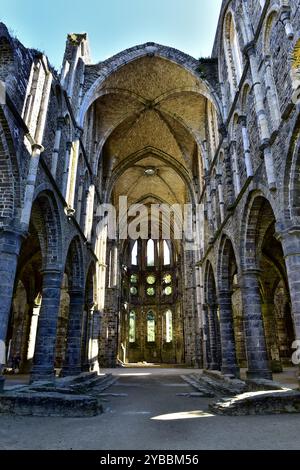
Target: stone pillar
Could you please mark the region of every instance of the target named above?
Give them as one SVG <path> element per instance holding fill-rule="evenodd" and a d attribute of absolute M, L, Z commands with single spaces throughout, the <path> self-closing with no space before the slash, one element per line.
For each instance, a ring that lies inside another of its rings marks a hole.
<path fill-rule="evenodd" d="M 217 311 L 217 305 L 213 304 L 208 304 L 208 330 L 209 334 L 210 356 L 210 361 L 207 367 L 212 370 L 219 370 L 220 366 L 219 367 L 218 354 L 218 334 L 216 321 Z"/>
<path fill-rule="evenodd" d="M 21 224 L 27 227 L 29 226 L 34 196 L 36 179 L 38 171 L 39 163 L 41 154 L 44 150 L 43 146 L 36 144 L 32 144 L 32 153 L 29 164 L 29 167 L 25 191 L 23 207 L 21 215 Z"/>
<path fill-rule="evenodd" d="M 247 374 L 248 378 L 257 378 L 272 379 L 272 375 L 269 367 L 266 346 L 263 324 L 261 304 L 258 277 L 260 273 L 259 269 L 249 269 L 243 271 L 242 282 L 242 292 L 244 311 L 245 327 L 246 345 L 248 365 L 248 370 Z"/>
<path fill-rule="evenodd" d="M 67 344 L 65 360 L 62 372 L 62 376 L 77 375 L 81 373 L 81 348 L 82 326 L 82 322 L 84 306 L 84 295 L 83 291 L 79 290 L 80 291 L 70 291 L 69 317 L 67 339 Z"/>
<path fill-rule="evenodd" d="M 8 231 L 3 231 L 0 235 L 0 300 L 1 298 L 0 305 L 0 392 L 4 384 L 4 378 L 2 374 L 3 368 L 6 362 L 6 351 L 5 345 L 10 314 L 13 292 L 16 271 L 19 253 L 22 239 L 20 234 Z"/>
<path fill-rule="evenodd" d="M 275 307 L 273 299 L 267 299 L 262 305 L 262 310 L 265 332 L 267 348 L 269 352 L 269 356 L 271 363 L 271 370 L 275 373 L 282 372 L 282 366 L 280 358 L 279 344 L 277 332 L 275 313 Z"/>
<path fill-rule="evenodd" d="M 220 291 L 219 294 L 220 320 L 220 333 L 221 339 L 222 361 L 221 370 L 223 374 L 231 374 L 238 377 L 239 375 L 239 369 L 237 365 L 235 342 L 234 331 L 233 319 L 232 304 L 232 293 L 229 291 Z"/>
<path fill-rule="evenodd" d="M 232 156 L 232 162 L 233 172 L 234 184 L 235 192 L 236 196 L 238 196 L 241 190 L 241 185 L 239 172 L 238 163 L 238 159 L 236 147 L 236 142 L 234 139 L 230 144 Z"/>
<path fill-rule="evenodd" d="M 83 313 L 82 322 L 82 331 L 81 352 L 81 369 L 84 373 L 85 372 L 89 371 L 89 362 L 88 358 L 89 342 L 89 333 L 88 335 L 89 330 L 90 320 L 89 316 L 88 307 L 85 305 Z"/>
<path fill-rule="evenodd" d="M 241 122 L 242 128 L 242 133 L 243 143 L 244 155 L 246 171 L 247 178 L 251 178 L 254 175 L 253 168 L 251 157 L 251 154 L 249 138 L 247 126 L 247 120 L 246 116 L 240 116 L 239 119 L 240 124 Z"/>
<path fill-rule="evenodd" d="M 265 71 L 265 83 L 267 91 L 267 95 L 269 100 L 269 104 L 271 113 L 271 117 L 273 124 L 273 130 L 277 129 L 280 125 L 281 121 L 281 116 L 279 107 L 279 103 L 277 93 L 276 86 L 274 82 L 270 56 L 266 56 L 264 59 Z"/>
<path fill-rule="evenodd" d="M 208 368 L 211 361 L 210 356 L 211 358 L 210 349 L 209 339 L 208 318 L 208 306 L 204 303 L 202 307 L 203 309 L 203 368 Z"/>
<path fill-rule="evenodd" d="M 260 136 L 261 148 L 263 151 L 269 189 L 274 191 L 276 188 L 276 177 L 272 151 L 270 144 L 270 132 L 264 104 L 264 95 L 258 70 L 257 57 L 254 42 L 251 42 L 246 46 L 245 51 L 248 55 L 249 59 L 252 78 L 255 101 L 256 114 Z"/>
<path fill-rule="evenodd" d="M 33 366 L 31 374 L 31 382 L 38 380 L 54 380 L 55 376 L 54 366 L 57 324 L 60 302 L 62 280 L 63 276 L 61 270 L 53 269 L 47 269 L 42 272 L 43 276 L 42 299 L 38 328 Z"/>
<path fill-rule="evenodd" d="M 285 258 L 285 262 L 287 271 L 292 309 L 292 314 L 296 340 L 300 340 L 300 275 L 299 277 L 300 269 L 300 226 L 292 227 L 277 235 L 278 240 L 281 242 Z"/>
<path fill-rule="evenodd" d="M 219 200 L 220 210 L 221 222 L 222 224 L 225 218 L 224 203 L 223 187 L 222 180 L 222 175 L 223 174 L 219 173 L 217 175 L 217 184 Z"/>
<path fill-rule="evenodd" d="M 72 142 L 67 142 L 66 147 L 65 157 L 64 162 L 65 160 L 63 176 L 62 181 L 62 192 L 65 198 L 66 201 L 67 199 L 67 190 L 69 175 L 70 158 L 72 146 Z"/>
<path fill-rule="evenodd" d="M 294 30 L 291 21 L 291 9 L 289 0 L 280 0 L 280 19 L 284 25 L 286 34 L 289 40 L 293 40 L 294 36 Z"/>
<path fill-rule="evenodd" d="M 60 146 L 62 131 L 62 130 L 64 123 L 64 117 L 63 119 L 62 117 L 58 119 L 57 127 L 55 135 L 55 140 L 54 147 L 52 153 L 51 167 L 51 171 L 53 178 L 56 178 L 57 168 L 58 159 Z"/>
<path fill-rule="evenodd" d="M 225 176 L 225 184 L 227 188 L 227 197 L 228 197 L 227 201 L 225 201 L 227 210 L 229 208 L 233 205 L 235 199 L 234 194 L 233 176 L 232 173 L 231 160 L 227 136 L 224 136 L 223 144 L 224 154 Z"/>

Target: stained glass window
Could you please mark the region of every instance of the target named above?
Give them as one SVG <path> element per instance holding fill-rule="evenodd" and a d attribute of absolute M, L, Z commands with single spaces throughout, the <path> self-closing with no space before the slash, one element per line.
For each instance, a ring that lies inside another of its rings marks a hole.
<path fill-rule="evenodd" d="M 170 274 L 166 274 L 165 276 L 164 274 L 163 280 L 164 284 L 171 284 L 172 280 L 172 276 Z"/>
<path fill-rule="evenodd" d="M 135 266 L 137 266 L 138 262 L 137 263 L 138 248 L 138 244 L 136 240 L 135 242 L 132 249 L 131 256 L 131 264 Z"/>
<path fill-rule="evenodd" d="M 164 239 L 163 247 L 164 261 L 164 265 L 170 265 L 171 263 L 171 255 L 169 247 L 166 241 Z"/>
<path fill-rule="evenodd" d="M 164 289 L 164 293 L 166 296 L 170 296 L 172 294 L 172 290 L 173 291 L 171 286 L 169 286 Z"/>
<path fill-rule="evenodd" d="M 156 280 L 155 276 L 153 275 L 148 275 L 146 279 L 148 284 L 151 285 L 155 284 Z"/>
<path fill-rule="evenodd" d="M 151 238 L 147 243 L 147 266 L 154 266 L 155 259 L 154 250 L 154 242 Z"/>
<path fill-rule="evenodd" d="M 138 276 L 136 274 L 132 274 L 130 278 L 130 282 L 134 284 L 136 284 L 138 281 Z"/>
<path fill-rule="evenodd" d="M 132 286 L 130 289 L 130 293 L 135 296 L 136 294 L 137 296 L 138 291 L 136 287 Z"/>
<path fill-rule="evenodd" d="M 129 315 L 129 342 L 131 343 L 135 343 L 136 339 L 136 313 L 133 311 L 131 311 Z"/>
<path fill-rule="evenodd" d="M 149 311 L 147 315 L 147 342 L 155 342 L 155 317 L 153 312 L 151 311 Z"/>
<path fill-rule="evenodd" d="M 153 296 L 155 295 L 155 289 L 152 287 L 148 287 L 146 293 L 147 291 L 147 295 L 152 297 Z"/>
<path fill-rule="evenodd" d="M 165 312 L 165 339 L 166 343 L 171 343 L 173 339 L 173 329 L 172 318 L 172 314 L 171 310 L 167 310 L 169 311 Z"/>

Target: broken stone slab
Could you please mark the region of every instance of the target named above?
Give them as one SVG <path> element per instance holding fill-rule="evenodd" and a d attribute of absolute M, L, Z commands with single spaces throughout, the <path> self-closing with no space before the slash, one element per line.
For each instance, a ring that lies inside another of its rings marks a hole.
<path fill-rule="evenodd" d="M 216 414 L 234 416 L 259 415 L 289 413 L 300 413 L 300 392 L 289 390 L 274 390 L 272 391 L 260 391 L 244 393 L 233 398 L 222 399 L 214 403 L 209 405 L 209 409 Z"/>
<path fill-rule="evenodd" d="M 85 395 L 63 395 L 55 392 L 33 393 L 25 392 L 14 393 L 6 392 L 0 395 L 0 413 L 5 414 L 9 414 L 21 416 L 58 417 L 93 417 L 103 412 L 101 404 L 99 404 L 97 399 L 93 397 Z"/>
<path fill-rule="evenodd" d="M 272 380 L 271 380 L 259 378 L 255 379 L 247 379 L 246 382 L 249 391 L 280 390 L 287 390 L 287 388 L 283 386 L 283 385 Z"/>

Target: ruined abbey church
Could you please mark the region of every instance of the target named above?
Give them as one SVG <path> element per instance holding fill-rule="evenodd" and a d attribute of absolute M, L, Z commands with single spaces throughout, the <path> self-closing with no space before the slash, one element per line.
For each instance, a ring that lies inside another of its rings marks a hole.
<path fill-rule="evenodd" d="M 300 6 L 298 0 L 223 0 L 211 57 L 199 60 L 172 48 L 154 43 L 139 44 L 97 64 L 91 62 L 87 35 L 73 33 L 68 36 L 60 74 L 53 68 L 45 55 L 33 49 L 27 49 L 0 23 L 0 383 L 12 368 L 30 376 L 32 380 L 52 380 L 55 375 L 65 376 L 129 364 L 179 365 L 215 370 L 238 377 L 246 369 L 248 377 L 270 379 L 274 373 L 297 364 L 295 353 L 300 335 Z M 186 207 L 190 208 L 190 231 L 194 237 L 178 237 L 177 220 Z M 151 206 L 176 208 L 177 213 L 170 215 L 169 237 L 165 237 L 166 220 L 159 211 L 154 223 L 150 216 Z M 137 216 L 140 225 L 148 227 L 146 237 L 130 235 L 129 225 Z M 116 219 L 115 230 L 111 228 L 110 207 L 114 207 Z M 126 199 L 128 212 L 119 204 Z"/>

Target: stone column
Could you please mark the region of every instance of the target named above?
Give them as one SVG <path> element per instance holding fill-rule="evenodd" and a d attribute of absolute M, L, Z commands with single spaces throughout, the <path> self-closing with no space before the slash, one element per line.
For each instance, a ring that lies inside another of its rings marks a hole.
<path fill-rule="evenodd" d="M 231 160 L 227 135 L 224 135 L 223 146 L 224 154 L 225 176 L 225 184 L 227 188 L 227 201 L 225 201 L 226 207 L 226 209 L 230 209 L 230 208 L 233 204 L 235 199 L 234 192 L 233 175 L 232 173 Z"/>
<path fill-rule="evenodd" d="M 79 290 L 80 291 L 70 291 L 69 317 L 67 339 L 67 344 L 65 360 L 62 372 L 63 376 L 77 375 L 81 373 L 81 346 L 82 326 L 82 322 L 84 306 L 84 295 L 83 291 Z"/>
<path fill-rule="evenodd" d="M 280 19 L 284 25 L 286 34 L 289 40 L 293 40 L 294 36 L 294 30 L 291 21 L 291 9 L 289 0 L 280 0 Z"/>
<path fill-rule="evenodd" d="M 206 304 L 202 304 L 203 315 L 203 364 L 203 368 L 208 368 L 208 366 L 210 362 L 210 348 L 209 341 L 208 320 L 208 308 Z"/>
<path fill-rule="evenodd" d="M 220 210 L 221 222 L 222 224 L 225 218 L 224 201 L 223 188 L 222 179 L 222 175 L 223 174 L 219 173 L 217 175 L 217 184 L 219 200 Z"/>
<path fill-rule="evenodd" d="M 4 384 L 4 379 L 2 372 L 4 366 L 6 362 L 6 351 L 5 345 L 10 314 L 13 292 L 17 264 L 22 238 L 20 234 L 9 231 L 3 231 L 0 235 L 0 300 L 1 298 L 0 305 L 0 392 Z"/>
<path fill-rule="evenodd" d="M 270 56 L 266 56 L 264 59 L 265 71 L 265 83 L 267 91 L 267 95 L 269 99 L 269 104 L 271 112 L 272 110 L 271 118 L 273 125 L 273 130 L 277 129 L 280 125 L 281 121 L 281 116 L 279 107 L 279 103 L 277 93 L 276 86 L 274 82 Z"/>
<path fill-rule="evenodd" d="M 296 340 L 300 340 L 300 275 L 299 277 L 300 269 L 300 227 L 296 226 L 288 229 L 277 235 L 278 240 L 281 241 L 284 254 L 286 267 L 288 276 L 290 295 L 292 306 L 292 314 Z"/>
<path fill-rule="evenodd" d="M 33 363 L 33 368 L 31 374 L 31 382 L 38 380 L 54 380 L 55 376 L 54 366 L 57 324 L 60 303 L 61 287 L 63 275 L 60 270 L 51 268 L 53 269 L 47 269 L 42 272 L 43 276 L 42 299 L 36 342 L 35 353 Z"/>
<path fill-rule="evenodd" d="M 251 154 L 249 138 L 247 126 L 247 120 L 246 116 L 240 116 L 239 119 L 239 123 L 241 123 L 242 127 L 242 133 L 243 143 L 244 155 L 246 171 L 247 178 L 251 178 L 254 175 L 252 162 L 251 158 Z"/>
<path fill-rule="evenodd" d="M 218 336 L 216 320 L 217 310 L 217 305 L 213 304 L 208 304 L 208 330 L 209 334 L 210 356 L 210 361 L 207 367 L 212 370 L 219 370 L 218 351 Z"/>
<path fill-rule="evenodd" d="M 69 175 L 70 158 L 72 146 L 72 142 L 68 141 L 66 145 L 65 159 L 63 160 L 65 161 L 64 168 L 63 176 L 62 181 L 62 192 L 65 198 L 66 201 L 67 199 L 67 190 Z"/>
<path fill-rule="evenodd" d="M 242 278 L 242 291 L 245 325 L 246 347 L 247 352 L 248 368 L 247 374 L 248 378 L 257 378 L 272 379 L 272 375 L 269 366 L 263 324 L 260 293 L 258 278 L 260 271 L 254 268 L 252 269 L 244 270 Z"/>
<path fill-rule="evenodd" d="M 271 370 L 275 373 L 282 372 L 282 366 L 280 358 L 279 343 L 278 339 L 276 322 L 275 313 L 275 307 L 273 299 L 269 298 L 262 304 L 262 311 L 265 331 L 266 333 L 266 343 L 271 363 Z"/>
<path fill-rule="evenodd" d="M 236 141 L 232 140 L 230 145 L 232 156 L 233 177 L 234 181 L 235 194 L 237 197 L 240 193 L 241 189 L 241 185 L 239 172 L 238 163 L 238 159 L 236 147 Z"/>
<path fill-rule="evenodd" d="M 264 153 L 264 159 L 268 183 L 269 189 L 274 191 L 276 188 L 276 176 L 272 150 L 270 146 L 270 133 L 264 103 L 264 95 L 258 70 L 257 58 L 254 41 L 253 41 L 246 45 L 245 50 L 249 58 L 253 87 L 255 102 L 256 114 L 260 136 L 261 148 Z"/>
<path fill-rule="evenodd" d="M 239 369 L 237 365 L 235 342 L 234 331 L 233 319 L 232 304 L 232 293 L 229 291 L 219 291 L 220 322 L 221 350 L 222 352 L 222 361 L 221 370 L 223 374 L 231 374 L 238 377 L 239 375 Z"/>
<path fill-rule="evenodd" d="M 88 352 L 89 346 L 89 333 L 88 335 L 90 321 L 89 316 L 88 307 L 85 305 L 83 313 L 82 322 L 82 331 L 81 352 L 81 370 L 84 372 L 90 371 L 89 370 Z"/>
<path fill-rule="evenodd" d="M 62 130 L 64 123 L 64 118 L 62 117 L 58 118 L 57 127 L 55 135 L 55 140 L 54 147 L 52 153 L 51 168 L 51 172 L 53 177 L 56 178 L 57 168 L 58 159 L 60 146 L 62 131 Z"/>

